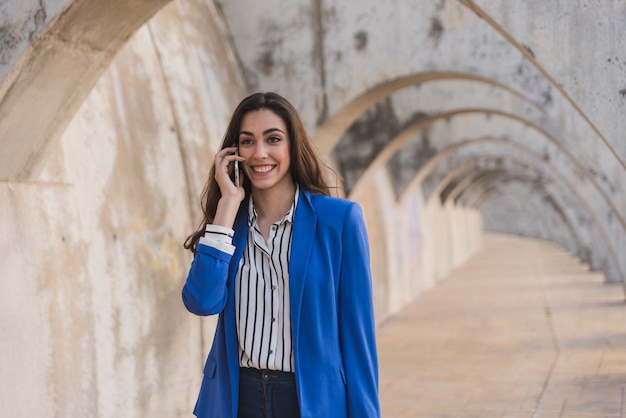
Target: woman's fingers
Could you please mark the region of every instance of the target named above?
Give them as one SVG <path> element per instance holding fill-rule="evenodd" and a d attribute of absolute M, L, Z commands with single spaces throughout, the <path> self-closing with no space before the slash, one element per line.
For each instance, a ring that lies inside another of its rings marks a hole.
<path fill-rule="evenodd" d="M 236 147 L 226 147 L 218 152 L 216 155 L 216 165 L 220 167 L 222 167 L 225 163 L 228 164 L 230 160 L 227 156 L 234 155 L 236 151 Z"/>
<path fill-rule="evenodd" d="M 219 151 L 216 155 L 215 160 L 215 164 L 219 171 L 224 171 L 222 170 L 227 169 L 231 159 L 230 160 L 229 156 L 234 155 L 236 148 L 232 147 L 228 147 Z"/>
<path fill-rule="evenodd" d="M 236 187 L 231 177 L 234 170 L 234 161 L 242 161 L 246 160 L 236 154 L 237 147 L 226 147 L 218 152 L 215 158 L 216 172 L 215 177 L 223 193 L 225 188 Z"/>

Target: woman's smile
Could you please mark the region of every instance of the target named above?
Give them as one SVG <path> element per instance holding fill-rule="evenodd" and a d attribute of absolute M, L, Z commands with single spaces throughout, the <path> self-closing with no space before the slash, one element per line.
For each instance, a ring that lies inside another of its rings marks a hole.
<path fill-rule="evenodd" d="M 276 165 L 259 165 L 255 166 L 251 166 L 252 171 L 253 171 L 256 173 L 262 174 L 267 173 L 272 170 L 275 166 Z"/>

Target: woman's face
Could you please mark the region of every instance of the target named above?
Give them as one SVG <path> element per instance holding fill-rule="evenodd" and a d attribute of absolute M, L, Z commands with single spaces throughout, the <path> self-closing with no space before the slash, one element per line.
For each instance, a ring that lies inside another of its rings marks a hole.
<path fill-rule="evenodd" d="M 271 190 L 284 188 L 293 188 L 293 180 L 290 174 L 290 140 L 285 124 L 281 118 L 269 109 L 262 109 L 249 112 L 243 117 L 239 134 L 239 155 L 245 158 L 243 165 L 244 172 L 250 180 L 253 188 L 259 190 Z"/>

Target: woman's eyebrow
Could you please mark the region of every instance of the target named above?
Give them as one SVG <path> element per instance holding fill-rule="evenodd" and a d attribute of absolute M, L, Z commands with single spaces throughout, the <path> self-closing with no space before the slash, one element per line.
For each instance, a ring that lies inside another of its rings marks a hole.
<path fill-rule="evenodd" d="M 266 130 L 262 133 L 265 135 L 270 134 L 268 133 L 279 132 L 285 134 L 281 129 L 277 128 L 271 128 Z"/>
<path fill-rule="evenodd" d="M 263 132 L 263 135 L 267 135 L 274 132 L 281 132 L 279 133 L 285 134 L 285 132 L 279 128 L 269 128 Z M 244 135 L 253 136 L 255 135 L 251 132 L 247 131 L 240 131 L 239 135 Z"/>

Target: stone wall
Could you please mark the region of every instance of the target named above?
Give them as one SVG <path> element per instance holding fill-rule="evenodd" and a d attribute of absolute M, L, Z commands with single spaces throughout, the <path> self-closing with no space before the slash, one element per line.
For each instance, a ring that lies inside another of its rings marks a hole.
<path fill-rule="evenodd" d="M 77 111 L 59 139 L 45 153 L 39 172 L 26 180 L 10 179 L 0 182 L 0 246 L 3 256 L 0 266 L 4 286 L 0 299 L 1 324 L 0 365 L 3 376 L 0 391 L 3 417 L 89 417 L 190 416 L 201 382 L 202 367 L 214 329 L 214 318 L 201 319 L 188 313 L 181 302 L 181 288 L 192 256 L 181 245 L 199 220 L 199 197 L 213 157 L 234 106 L 244 94 L 236 60 L 219 10 L 210 2 L 187 0 L 169 4 L 138 30 L 119 51 Z"/>

